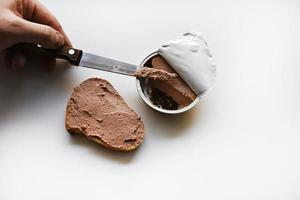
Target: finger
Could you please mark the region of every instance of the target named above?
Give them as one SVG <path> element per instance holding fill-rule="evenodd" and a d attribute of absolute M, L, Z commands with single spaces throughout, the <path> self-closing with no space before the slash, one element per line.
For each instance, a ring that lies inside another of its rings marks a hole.
<path fill-rule="evenodd" d="M 17 71 L 25 67 L 26 62 L 27 60 L 25 55 L 20 53 L 13 53 L 9 51 L 7 51 L 6 50 L 4 59 L 5 63 L 5 66 L 9 69 L 17 70 Z"/>
<path fill-rule="evenodd" d="M 11 68 L 15 71 L 20 71 L 25 67 L 26 61 L 26 56 L 23 54 L 18 53 L 16 54 L 11 56 Z"/>
<path fill-rule="evenodd" d="M 24 19 L 41 24 L 47 25 L 51 27 L 62 34 L 64 37 L 65 41 L 65 45 L 72 46 L 72 45 L 69 39 L 63 29 L 61 25 L 54 15 L 41 3 L 38 1 L 26 0 L 24 1 L 23 2 L 23 15 Z"/>
<path fill-rule="evenodd" d="M 39 44 L 46 48 L 57 49 L 63 46 L 65 42 L 64 37 L 61 33 L 50 27 L 49 26 L 35 23 L 19 18 L 18 21 L 19 25 L 17 27 L 18 30 L 15 30 L 15 41 L 20 42 L 25 42 Z"/>

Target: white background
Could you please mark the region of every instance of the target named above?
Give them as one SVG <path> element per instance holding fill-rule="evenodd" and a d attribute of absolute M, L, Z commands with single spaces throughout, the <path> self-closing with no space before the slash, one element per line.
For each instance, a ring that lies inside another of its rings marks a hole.
<path fill-rule="evenodd" d="M 18 75 L 11 73 L 0 73 L 0 200 L 30 199 L 35 200 L 120 199 L 124 200 L 157 199 L 218 199 L 238 200 L 243 199 L 284 200 L 300 200 L 300 0 L 226 0 L 195 1 L 153 0 L 134 0 L 130 1 L 114 0 L 65 1 L 61 0 L 42 0 L 45 5 L 59 18 L 75 47 L 104 56 L 136 64 L 166 41 L 194 28 L 201 30 L 208 41 L 217 65 L 217 82 L 214 88 L 191 112 L 178 116 L 162 115 L 148 108 L 139 97 L 135 87 L 134 78 L 88 69 L 73 67 L 67 70 L 59 70 L 52 74 L 47 74 L 35 69 Z M 64 128 L 64 114 L 67 101 L 73 87 L 89 77 L 101 77 L 109 80 L 129 104 L 144 119 L 146 135 L 144 143 L 135 153 L 121 153 L 110 151 L 82 137 L 71 137 Z"/>

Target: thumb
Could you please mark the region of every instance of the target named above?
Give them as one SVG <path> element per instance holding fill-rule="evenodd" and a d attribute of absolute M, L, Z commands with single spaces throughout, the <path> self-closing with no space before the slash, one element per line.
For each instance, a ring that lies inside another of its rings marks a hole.
<path fill-rule="evenodd" d="M 22 42 L 39 44 L 46 48 L 55 49 L 57 49 L 63 46 L 65 42 L 64 37 L 61 33 L 49 26 L 32 22 L 22 19 L 20 19 L 20 23 L 19 28 L 16 35 L 16 39 L 18 42 Z"/>

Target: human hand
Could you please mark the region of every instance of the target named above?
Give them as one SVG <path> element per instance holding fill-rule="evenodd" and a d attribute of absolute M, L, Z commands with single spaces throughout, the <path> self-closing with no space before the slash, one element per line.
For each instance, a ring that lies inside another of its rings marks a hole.
<path fill-rule="evenodd" d="M 51 14 L 49 10 L 36 0 L 0 0 L 0 53 L 6 52 L 5 60 L 7 66 L 16 69 L 23 68 L 26 62 L 26 55 L 20 54 L 11 54 L 7 49 L 14 44 L 22 42 L 39 44 L 46 48 L 57 49 L 64 45 L 71 46 L 71 43 L 57 19 Z M 55 60 L 47 58 L 45 59 L 47 67 L 55 62 Z"/>

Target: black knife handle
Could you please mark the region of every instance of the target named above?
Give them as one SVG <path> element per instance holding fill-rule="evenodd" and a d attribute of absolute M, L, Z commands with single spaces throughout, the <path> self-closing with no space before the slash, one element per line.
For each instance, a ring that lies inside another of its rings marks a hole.
<path fill-rule="evenodd" d="M 34 44 L 30 43 L 18 43 L 9 48 L 9 51 L 13 53 L 18 53 L 16 52 L 23 53 L 31 53 L 36 55 L 49 57 L 54 58 L 58 58 L 66 60 L 71 64 L 77 66 L 78 66 L 82 56 L 82 51 L 77 49 L 71 48 L 73 47 L 63 46 L 62 48 L 58 49 L 57 50 L 44 48 L 39 45 Z"/>

